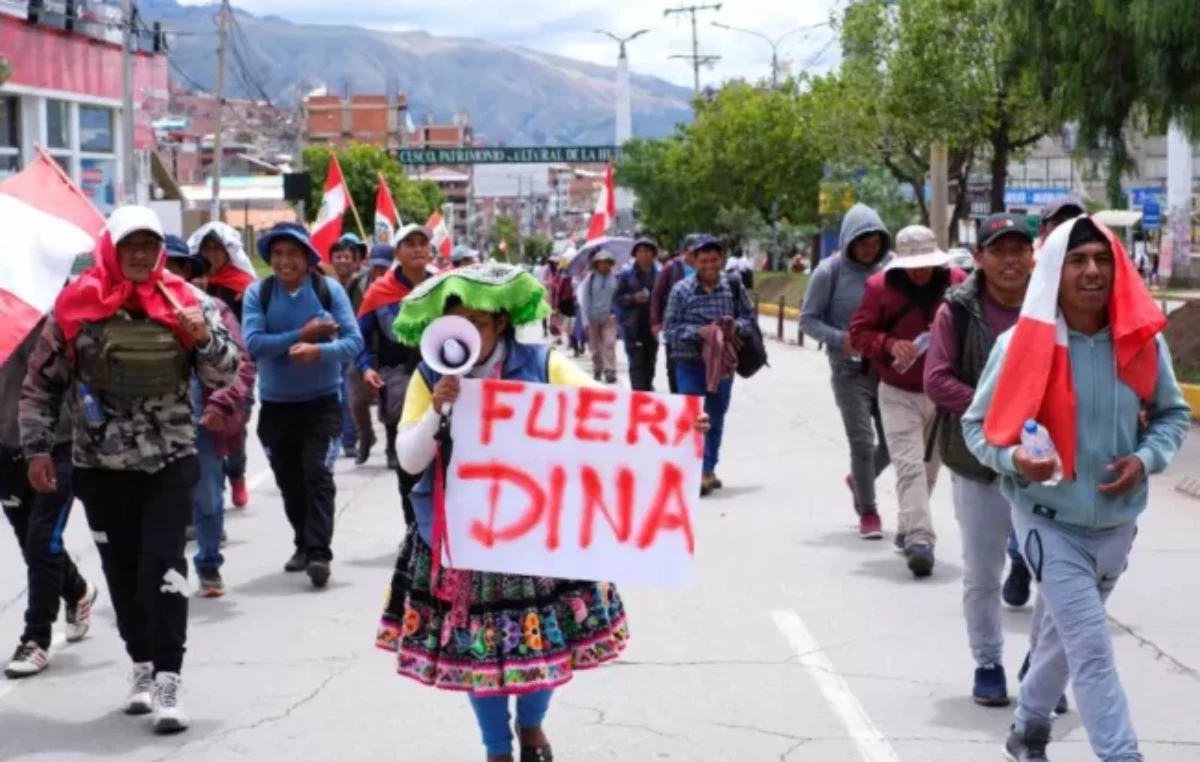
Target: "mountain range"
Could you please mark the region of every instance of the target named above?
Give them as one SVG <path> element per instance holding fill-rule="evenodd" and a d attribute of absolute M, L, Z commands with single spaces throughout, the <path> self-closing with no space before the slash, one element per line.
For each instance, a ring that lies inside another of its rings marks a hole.
<path fill-rule="evenodd" d="M 448 123 L 458 112 L 466 112 L 477 136 L 490 144 L 529 145 L 609 145 L 614 141 L 615 68 L 476 39 L 437 37 L 424 32 L 390 32 L 350 26 L 296 24 L 276 16 L 258 16 L 235 9 L 226 70 L 227 96 L 262 99 L 290 108 L 306 93 L 323 86 L 333 93 L 381 94 L 394 87 L 408 96 L 410 114 L 417 124 L 430 114 L 440 123 Z M 171 79 L 189 89 L 215 90 L 217 62 L 214 6 L 183 6 L 173 0 L 142 0 L 139 11 L 146 22 L 161 21 L 170 33 Z M 634 136 L 652 137 L 670 134 L 677 123 L 691 120 L 690 91 L 655 77 L 634 74 L 631 79 Z"/>

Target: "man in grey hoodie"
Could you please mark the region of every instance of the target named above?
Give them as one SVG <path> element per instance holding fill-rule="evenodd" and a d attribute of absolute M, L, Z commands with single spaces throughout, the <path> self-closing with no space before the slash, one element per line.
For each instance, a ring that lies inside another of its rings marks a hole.
<path fill-rule="evenodd" d="M 875 480 L 889 464 L 889 456 L 884 438 L 878 402 L 878 374 L 849 347 L 848 326 L 863 296 L 867 278 L 880 271 L 890 258 L 891 238 L 878 213 L 860 202 L 850 209 L 843 221 L 839 243 L 841 252 L 821 262 L 810 278 L 801 315 L 801 327 L 806 334 L 825 345 L 832 372 L 831 384 L 843 421 L 851 452 L 851 470 L 845 481 L 853 493 L 855 511 L 859 517 L 859 534 L 864 539 L 882 539 L 883 535 L 875 497 Z"/>

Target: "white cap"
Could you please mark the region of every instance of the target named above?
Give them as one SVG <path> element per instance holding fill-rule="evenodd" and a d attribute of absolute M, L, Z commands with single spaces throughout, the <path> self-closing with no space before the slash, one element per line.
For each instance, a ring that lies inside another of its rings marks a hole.
<path fill-rule="evenodd" d="M 427 240 L 432 241 L 432 236 L 429 230 L 424 226 L 413 222 L 402 227 L 396 234 L 393 240 L 396 247 L 412 234 L 419 233 L 423 235 Z"/>
<path fill-rule="evenodd" d="M 155 212 L 148 207 L 130 205 L 120 207 L 113 211 L 107 222 L 107 229 L 111 236 L 114 243 L 118 243 L 133 233 L 140 231 L 144 231 L 152 233 L 161 239 L 165 238 L 161 222 Z"/>

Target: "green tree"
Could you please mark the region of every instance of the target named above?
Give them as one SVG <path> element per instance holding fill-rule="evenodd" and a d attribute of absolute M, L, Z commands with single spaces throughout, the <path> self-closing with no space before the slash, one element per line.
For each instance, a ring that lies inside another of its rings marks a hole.
<path fill-rule="evenodd" d="M 496 218 L 492 226 L 488 231 L 486 238 L 490 251 L 491 257 L 497 261 L 508 262 L 516 261 L 519 255 L 521 238 L 516 220 L 506 215 L 501 215 Z M 502 251 L 500 247 L 501 242 L 505 243 L 506 250 Z"/>
<path fill-rule="evenodd" d="M 1078 124 L 1081 151 L 1103 146 L 1108 151 L 1108 193 L 1113 206 L 1121 204 L 1121 178 L 1134 167 L 1126 139 L 1131 129 L 1163 133 L 1171 120 L 1179 119 L 1195 137 L 1200 135 L 1200 17 L 1194 0 L 1023 0 L 1011 3 L 1010 17 L 1015 31 L 1036 71 L 1036 85 L 1043 109 L 1056 120 Z"/>
<path fill-rule="evenodd" d="M 653 230 L 671 245 L 689 232 L 714 230 L 721 210 L 743 209 L 756 213 L 760 220 L 785 217 L 798 221 L 815 221 L 822 160 L 809 133 L 811 119 L 805 97 L 791 81 L 777 90 L 758 88 L 739 81 L 724 86 L 710 101 L 697 102 L 694 123 L 678 128 L 675 135 L 664 140 L 633 141 L 625 147 L 616 169 L 617 184 L 634 189 L 638 199 L 639 222 L 644 229 Z"/>
<path fill-rule="evenodd" d="M 525 261 L 530 262 L 535 262 L 552 254 L 554 246 L 553 241 L 541 235 L 534 234 L 523 239 L 523 248 Z"/>
<path fill-rule="evenodd" d="M 986 160 L 991 171 L 991 200 L 993 209 L 1002 209 L 1009 159 L 1044 135 L 1051 123 L 1037 98 L 1034 73 L 1011 25 L 1004 25 L 1006 0 L 908 0 L 898 5 L 887 0 L 855 0 L 839 20 L 844 56 L 839 72 L 809 81 L 816 124 L 814 133 L 824 154 L 836 163 L 851 166 L 883 166 L 900 182 L 910 185 L 923 221 L 930 218 L 924 194 L 931 144 L 939 142 L 947 145 L 954 212 L 951 225 L 967 213 L 967 181 L 977 164 Z"/>
<path fill-rule="evenodd" d="M 338 160 L 349 192 L 368 236 L 372 234 L 376 199 L 380 172 L 385 177 L 402 221 L 424 223 L 435 209 L 440 208 L 443 201 L 441 192 L 434 183 L 412 181 L 404 174 L 403 167 L 392 159 L 383 148 L 362 144 L 353 144 L 337 151 Z M 309 202 L 306 206 L 306 215 L 310 222 L 315 219 L 320 207 L 332 154 L 328 147 L 310 146 L 303 150 L 304 167 L 312 176 L 312 185 Z M 358 232 L 352 213 L 344 223 L 344 229 Z"/>

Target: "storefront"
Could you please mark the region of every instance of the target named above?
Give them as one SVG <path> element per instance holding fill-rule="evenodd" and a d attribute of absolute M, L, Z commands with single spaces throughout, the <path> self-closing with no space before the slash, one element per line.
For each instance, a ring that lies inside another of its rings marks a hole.
<path fill-rule="evenodd" d="M 113 28 L 119 24 L 119 10 L 107 3 L 78 3 L 78 17 L 71 24 L 46 12 L 31 24 L 28 3 L 0 0 L 0 46 L 11 70 L 10 78 L 0 85 L 0 177 L 16 171 L 35 158 L 40 144 L 105 214 L 111 210 L 122 196 L 122 93 L 120 36 Z M 165 55 L 157 52 L 154 37 L 147 40 L 140 38 L 134 59 L 135 155 L 132 159 L 139 170 L 146 165 L 145 152 L 155 146 L 150 121 L 165 110 L 167 94 L 167 63 Z M 148 173 L 138 172 L 139 179 L 148 178 Z"/>

